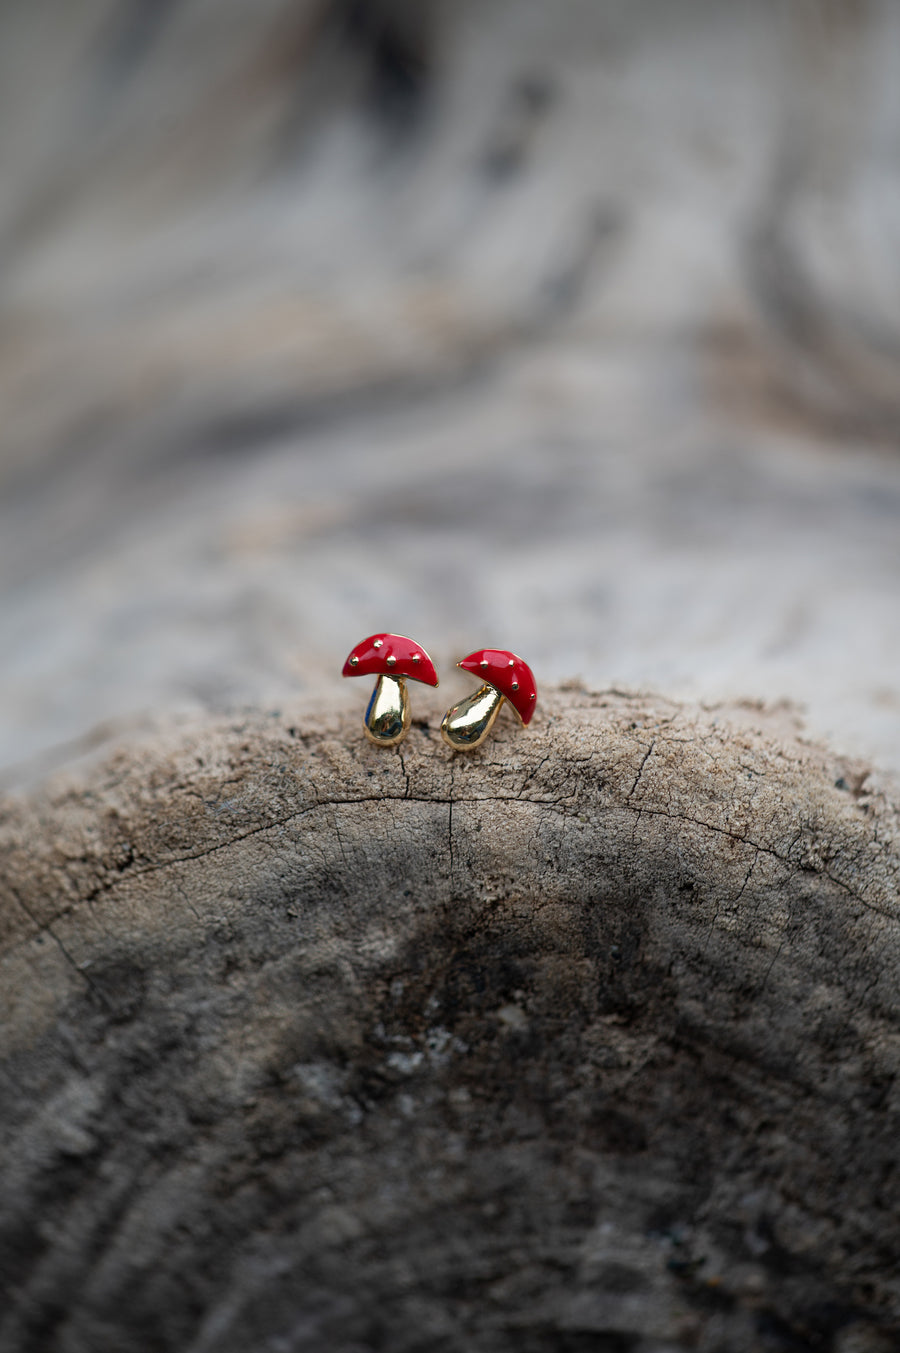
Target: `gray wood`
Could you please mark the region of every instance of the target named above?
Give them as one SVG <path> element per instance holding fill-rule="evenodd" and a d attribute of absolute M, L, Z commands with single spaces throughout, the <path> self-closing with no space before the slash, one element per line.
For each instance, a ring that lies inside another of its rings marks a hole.
<path fill-rule="evenodd" d="M 900 1210 L 897 1197 L 900 815 L 870 770 L 799 739 L 784 716 L 739 706 L 709 710 L 580 689 L 548 690 L 527 733 L 505 716 L 480 752 L 454 757 L 435 735 L 441 692 L 421 691 L 411 736 L 392 753 L 369 747 L 355 716 L 303 709 L 194 723 L 122 749 L 88 775 L 6 804 L 2 822 L 3 1163 L 0 1346 L 10 1350 L 377 1350 L 797 1350 L 886 1353 L 900 1336 Z"/>
<path fill-rule="evenodd" d="M 674 1353 L 889 1353 L 900 1344 L 897 1067 L 900 711 L 900 223 L 896 182 L 900 6 L 835 0 L 596 0 L 263 0 L 7 0 L 0 21 L 0 785 L 27 793 L 0 798 L 0 1346 L 4 1353 L 320 1353 Z M 515 648 L 535 667 L 543 702 L 527 736 L 503 721 L 483 752 L 454 760 L 434 735 L 441 711 L 468 688 L 451 664 L 485 642 Z M 412 633 L 438 661 L 440 692 L 416 692 L 411 738 L 386 756 L 362 741 L 360 684 L 335 678 L 349 647 L 377 627 Z"/>
<path fill-rule="evenodd" d="M 493 642 L 523 653 L 545 681 L 572 677 L 700 699 L 791 699 L 838 748 L 900 771 L 900 468 L 898 448 L 900 229 L 896 188 L 898 5 L 774 0 L 453 0 L 451 4 L 127 2 L 11 0 L 0 20 L 0 777 L 20 785 L 160 711 L 278 704 L 298 691 L 330 696 L 338 659 L 376 627 L 411 632 L 445 668 L 476 645 Z"/>

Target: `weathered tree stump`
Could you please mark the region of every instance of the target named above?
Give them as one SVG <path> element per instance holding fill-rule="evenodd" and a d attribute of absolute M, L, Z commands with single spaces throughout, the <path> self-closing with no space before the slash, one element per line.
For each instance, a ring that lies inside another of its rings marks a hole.
<path fill-rule="evenodd" d="M 434 734 L 439 696 L 424 693 L 410 737 L 393 753 L 371 749 L 345 714 L 253 714 L 192 724 L 112 756 L 83 779 L 4 804 L 2 817 L 3 1187 L 0 1197 L 0 1346 L 9 1352 L 121 1353 L 125 1350 L 479 1350 L 891 1350 L 900 1336 L 900 1213 L 897 1192 L 900 937 L 898 811 L 883 788 L 759 708 L 696 710 L 655 699 L 570 689 L 548 692 L 528 734 L 503 724 L 479 753 L 453 757 Z"/>

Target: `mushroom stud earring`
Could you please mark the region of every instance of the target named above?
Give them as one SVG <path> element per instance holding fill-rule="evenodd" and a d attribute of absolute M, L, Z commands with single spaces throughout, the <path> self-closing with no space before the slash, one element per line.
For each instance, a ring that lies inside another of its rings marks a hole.
<path fill-rule="evenodd" d="M 525 662 L 515 654 L 503 650 L 484 649 L 472 653 L 458 663 L 458 667 L 480 677 L 483 683 L 477 691 L 448 710 L 441 723 L 441 734 L 444 741 L 456 751 L 477 748 L 488 735 L 503 703 L 507 699 L 524 727 L 530 722 L 536 705 L 536 684 L 531 670 Z"/>
<path fill-rule="evenodd" d="M 388 633 L 371 635 L 355 647 L 346 660 L 342 673 L 343 677 L 367 675 L 379 677 L 366 710 L 364 725 L 367 738 L 378 746 L 387 747 L 397 744 L 405 737 L 410 725 L 410 708 L 405 678 L 414 679 L 435 687 L 439 685 L 433 662 L 423 648 L 407 637 Z"/>

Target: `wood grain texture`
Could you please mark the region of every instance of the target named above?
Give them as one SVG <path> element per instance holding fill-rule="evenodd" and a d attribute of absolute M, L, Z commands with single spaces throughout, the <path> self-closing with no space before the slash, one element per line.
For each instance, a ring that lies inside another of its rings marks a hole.
<path fill-rule="evenodd" d="M 81 778 L 5 804 L 0 825 L 3 1037 L 2 1348 L 12 1350 L 388 1350 L 799 1350 L 887 1353 L 900 1333 L 897 1067 L 900 1062 L 900 817 L 891 787 L 799 737 L 782 714 L 744 706 L 702 710 L 668 701 L 573 689 L 548 691 L 527 734 L 505 719 L 478 753 L 454 757 L 435 735 L 441 693 L 422 690 L 409 739 L 387 754 L 365 744 L 357 715 L 301 711 L 197 722 L 122 750 Z"/>
<path fill-rule="evenodd" d="M 844 0 L 597 0 L 260 0 L 8 0 L 0 20 L 0 784 L 39 786 L 0 805 L 0 1348 L 19 1353 L 893 1353 L 900 1340 L 898 789 L 885 773 L 900 772 L 900 216 L 896 189 L 898 5 Z M 378 753 L 361 738 L 362 691 L 336 675 L 352 643 L 381 627 L 415 635 L 445 672 L 475 645 L 511 647 L 535 668 L 542 703 L 526 735 L 504 720 L 481 752 L 455 759 L 435 735 L 441 713 L 466 687 L 416 692 L 412 734 L 396 753 Z"/>
<path fill-rule="evenodd" d="M 0 23 L 0 780 L 20 785 L 158 711 L 279 705 L 299 690 L 329 699 L 337 662 L 361 636 L 381 627 L 412 633 L 445 667 L 481 643 L 520 651 L 544 680 L 584 679 L 698 699 L 788 698 L 806 710 L 815 735 L 900 772 L 900 466 L 897 404 L 900 228 L 896 187 L 898 6 L 891 0 L 638 0 L 461 0 L 435 5 L 384 0 L 270 0 L 251 6 L 194 0 L 77 0 L 8 0 Z"/>

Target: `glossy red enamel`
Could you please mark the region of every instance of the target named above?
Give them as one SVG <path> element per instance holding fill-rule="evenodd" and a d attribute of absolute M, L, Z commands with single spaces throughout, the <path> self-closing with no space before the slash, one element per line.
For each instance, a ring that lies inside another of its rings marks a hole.
<path fill-rule="evenodd" d="M 439 684 L 434 665 L 427 652 L 410 638 L 390 633 L 373 634 L 359 643 L 348 656 L 342 671 L 342 676 L 379 676 L 383 675 L 400 676 L 416 680 L 435 687 Z M 389 657 L 395 661 L 388 662 Z"/>
<path fill-rule="evenodd" d="M 456 665 L 495 687 L 511 703 L 525 726 L 529 723 L 536 707 L 536 683 L 530 667 L 518 656 L 508 651 L 488 649 L 472 652 Z"/>

